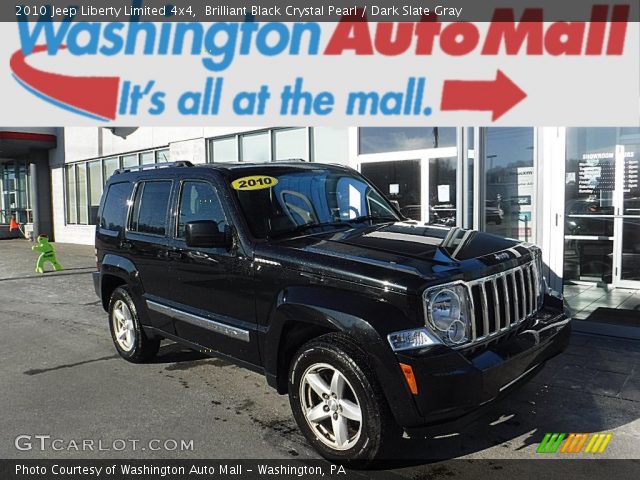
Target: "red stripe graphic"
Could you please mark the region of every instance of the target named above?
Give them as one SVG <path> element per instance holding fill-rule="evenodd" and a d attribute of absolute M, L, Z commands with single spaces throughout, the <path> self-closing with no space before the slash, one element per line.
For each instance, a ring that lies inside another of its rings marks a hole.
<path fill-rule="evenodd" d="M 39 70 L 27 64 L 25 54 L 19 49 L 11 56 L 10 67 L 17 78 L 39 92 L 53 99 L 81 110 L 105 118 L 114 120 L 116 116 L 118 93 L 120 81 L 120 77 L 80 76 L 71 76 L 52 73 Z M 38 45 L 33 49 L 33 53 L 43 52 L 47 49 L 46 45 Z"/>

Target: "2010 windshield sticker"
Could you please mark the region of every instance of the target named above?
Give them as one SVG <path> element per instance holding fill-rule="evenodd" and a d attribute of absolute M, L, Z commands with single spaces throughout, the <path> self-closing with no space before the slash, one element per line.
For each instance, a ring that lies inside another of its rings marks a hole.
<path fill-rule="evenodd" d="M 232 182 L 232 188 L 236 190 L 243 191 L 261 190 L 262 189 L 272 188 L 274 186 L 278 183 L 278 179 L 274 177 L 269 176 L 257 175 L 252 176 L 248 176 L 237 179 Z"/>

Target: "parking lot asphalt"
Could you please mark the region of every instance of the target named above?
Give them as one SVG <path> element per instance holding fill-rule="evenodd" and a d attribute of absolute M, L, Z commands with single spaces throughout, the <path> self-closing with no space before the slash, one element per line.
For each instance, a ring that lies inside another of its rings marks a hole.
<path fill-rule="evenodd" d="M 190 458 L 305 459 L 318 457 L 298 431 L 289 409 L 288 400 L 268 387 L 264 378 L 220 359 L 210 358 L 167 342 L 154 362 L 136 366 L 118 358 L 107 327 L 107 318 L 93 289 L 90 272 L 94 269 L 93 247 L 57 244 L 58 257 L 66 270 L 38 275 L 33 270 L 37 256 L 26 240 L 8 240 L 0 243 L 0 458 L 95 458 Z M 400 475 L 409 478 L 433 478 L 434 459 L 484 459 L 490 461 L 537 458 L 536 449 L 546 432 L 610 432 L 614 435 L 607 449 L 596 458 L 640 459 L 640 343 L 623 339 L 574 334 L 567 352 L 552 360 L 537 377 L 475 419 L 432 429 L 419 438 L 398 440 L 397 456 Z M 16 448 L 16 436 L 50 435 L 52 439 L 61 439 L 61 450 L 32 448 L 24 451 Z M 102 450 L 85 451 L 68 448 L 70 441 L 101 440 Z M 183 441 L 193 449 L 148 449 L 150 439 L 157 448 L 167 440 Z M 443 476 L 454 475 L 459 463 L 437 464 Z M 123 452 L 112 448 L 116 439 L 129 440 Z M 135 450 L 130 440 L 138 440 Z"/>

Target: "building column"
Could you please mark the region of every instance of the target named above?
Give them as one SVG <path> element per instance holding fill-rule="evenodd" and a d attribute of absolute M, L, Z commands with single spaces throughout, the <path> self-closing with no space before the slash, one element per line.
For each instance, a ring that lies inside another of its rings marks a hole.
<path fill-rule="evenodd" d="M 562 292 L 563 286 L 564 253 L 564 232 L 565 222 L 564 218 L 565 198 L 565 172 L 566 162 L 565 127 L 539 127 L 538 132 L 537 158 L 538 156 L 537 191 L 538 195 L 536 207 L 537 215 L 537 228 L 538 234 L 537 243 L 542 247 L 545 275 L 549 287 L 558 292 Z"/>
<path fill-rule="evenodd" d="M 35 239 L 39 235 L 47 235 L 49 239 L 54 240 L 53 223 L 51 201 L 51 181 L 47 150 L 32 150 L 29 155 L 31 203 L 33 212 L 33 234 Z"/>

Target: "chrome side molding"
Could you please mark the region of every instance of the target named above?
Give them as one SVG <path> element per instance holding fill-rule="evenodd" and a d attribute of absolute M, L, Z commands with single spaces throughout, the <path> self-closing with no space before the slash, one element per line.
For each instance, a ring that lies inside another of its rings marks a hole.
<path fill-rule="evenodd" d="M 171 307 L 150 300 L 146 300 L 147 306 L 151 310 L 202 328 L 236 339 L 246 342 L 250 342 L 250 332 L 246 330 L 226 324 L 204 317 L 196 315 Z"/>

